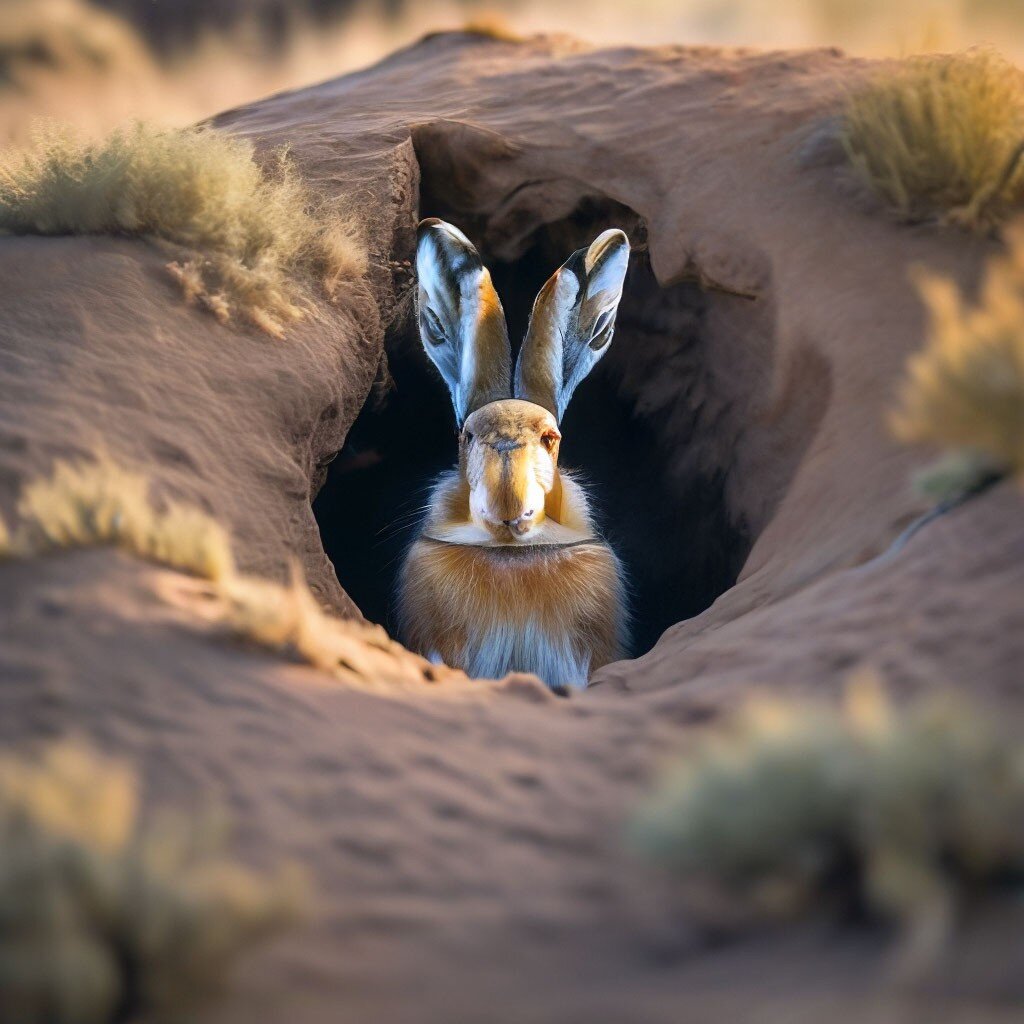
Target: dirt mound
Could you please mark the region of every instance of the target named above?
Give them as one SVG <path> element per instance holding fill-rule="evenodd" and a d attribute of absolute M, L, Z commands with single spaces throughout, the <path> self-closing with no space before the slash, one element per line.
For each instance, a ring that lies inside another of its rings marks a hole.
<path fill-rule="evenodd" d="M 971 285 L 988 254 L 986 244 L 889 222 L 857 189 L 838 152 L 834 120 L 842 95 L 869 67 L 833 51 L 767 54 L 684 48 L 592 50 L 565 38 L 515 43 L 457 35 L 432 37 L 366 71 L 222 115 L 216 124 L 254 139 L 261 153 L 287 143 L 303 176 L 362 220 L 372 251 L 372 272 L 278 342 L 226 327 L 182 303 L 155 247 L 118 239 L 0 239 L 0 334 L 0 505 L 11 522 L 18 489 L 58 459 L 102 448 L 153 478 L 158 494 L 195 502 L 230 528 L 242 568 L 283 580 L 297 557 L 321 600 L 343 614 L 387 621 L 389 576 L 403 536 L 375 536 L 402 515 L 416 487 L 455 456 L 448 404 L 419 351 L 408 314 L 414 229 L 418 216 L 444 215 L 467 230 L 491 265 L 516 336 L 539 281 L 598 229 L 623 226 L 635 245 L 615 343 L 564 422 L 563 460 L 589 475 L 637 593 L 636 659 L 606 667 L 585 697 L 561 702 L 521 679 L 502 686 L 457 681 L 370 693 L 215 634 L 184 578 L 109 552 L 79 552 L 1 566 L 0 662 L 5 746 L 75 731 L 138 764 L 155 805 L 214 797 L 238 822 L 238 853 L 258 864 L 289 857 L 306 865 L 319 894 L 316 920 L 247 967 L 217 1021 L 610 1021 L 839 1019 L 859 1020 L 874 991 L 880 946 L 802 928 L 715 950 L 689 929 L 659 880 L 622 850 L 621 827 L 659 757 L 725 704 L 759 686 L 836 692 L 855 666 L 878 666 L 897 692 L 954 684 L 1019 715 L 1024 537 L 1019 492 L 1004 484 L 889 548 L 924 506 L 907 481 L 924 456 L 895 446 L 883 423 L 907 354 L 922 343 L 923 313 L 906 275 L 919 262 Z M 991 994 L 1020 994 L 1017 970 L 986 943 L 948 972 L 959 998 L 940 990 L 900 996 L 934 1019 L 1009 1020 Z"/>

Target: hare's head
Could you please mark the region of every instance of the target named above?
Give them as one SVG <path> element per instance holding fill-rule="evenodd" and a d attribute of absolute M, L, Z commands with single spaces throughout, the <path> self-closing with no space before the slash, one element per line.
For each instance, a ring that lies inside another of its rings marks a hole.
<path fill-rule="evenodd" d="M 556 485 L 560 421 L 574 390 L 609 347 L 629 256 L 629 243 L 622 230 L 604 231 L 588 248 L 576 251 L 545 284 L 535 300 L 527 333 L 513 375 L 509 339 L 502 305 L 475 248 L 457 228 L 433 217 L 420 223 L 417 250 L 419 330 L 424 347 L 449 386 L 460 433 L 460 467 L 469 485 L 471 518 L 499 539 L 525 539 L 547 515 L 546 499 Z"/>

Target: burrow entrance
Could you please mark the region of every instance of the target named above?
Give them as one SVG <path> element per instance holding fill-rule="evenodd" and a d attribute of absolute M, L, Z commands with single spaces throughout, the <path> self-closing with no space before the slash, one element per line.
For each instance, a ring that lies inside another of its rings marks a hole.
<path fill-rule="evenodd" d="M 535 225 L 510 258 L 488 246 L 487 216 L 461 209 L 449 177 L 430 175 L 424 166 L 420 216 L 440 216 L 460 226 L 479 248 L 503 301 L 515 356 L 535 294 L 547 278 L 573 252 L 613 225 L 627 230 L 634 248 L 611 350 L 577 391 L 562 424 L 561 465 L 580 471 L 588 484 L 603 532 L 625 564 L 632 598 L 632 657 L 648 651 L 667 627 L 700 613 L 733 584 L 776 499 L 765 494 L 745 502 L 736 451 L 744 432 L 761 424 L 767 437 L 781 428 L 766 410 L 772 378 L 772 311 L 769 297 L 749 298 L 707 290 L 692 281 L 660 287 L 646 251 L 646 227 L 636 212 L 603 196 L 581 194 L 568 216 Z M 409 294 L 406 312 L 388 333 L 386 349 L 393 384 L 384 396 L 370 396 L 313 505 L 324 545 L 342 585 L 367 618 L 393 630 L 394 590 L 404 551 L 414 538 L 435 476 L 457 461 L 456 429 L 447 390 L 420 347 Z M 779 497 L 801 453 L 789 449 L 768 475 Z"/>

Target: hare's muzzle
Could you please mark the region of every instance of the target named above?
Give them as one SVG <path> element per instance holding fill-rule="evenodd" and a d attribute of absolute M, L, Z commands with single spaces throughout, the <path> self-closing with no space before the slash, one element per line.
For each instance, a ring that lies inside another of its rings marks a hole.
<path fill-rule="evenodd" d="M 491 446 L 485 458 L 485 471 L 483 475 L 484 493 L 481 504 L 485 506 L 485 515 L 495 526 L 499 524 L 517 536 L 522 536 L 530 530 L 536 521 L 538 509 L 543 510 L 544 491 L 538 480 L 533 458 L 528 446 L 507 444 L 500 442 Z"/>
<path fill-rule="evenodd" d="M 516 537 L 522 537 L 529 533 L 543 516 L 545 489 L 538 477 L 535 452 L 531 450 L 532 446 L 503 440 L 483 446 L 481 472 L 475 490 L 475 504 L 478 513 L 492 532 L 509 532 Z"/>

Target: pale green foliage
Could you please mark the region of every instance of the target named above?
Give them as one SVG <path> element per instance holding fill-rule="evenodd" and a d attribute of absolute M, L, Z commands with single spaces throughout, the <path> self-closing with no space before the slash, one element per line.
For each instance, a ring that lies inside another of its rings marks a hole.
<path fill-rule="evenodd" d="M 264 879 L 225 858 L 217 829 L 191 827 L 180 819 L 140 828 L 135 777 L 124 766 L 103 761 L 79 745 L 64 743 L 48 748 L 36 760 L 0 759 L 0 1019 L 21 1024 L 109 1024 L 132 1020 L 191 1019 L 190 1009 L 220 988 L 233 961 L 246 949 L 294 919 L 301 903 L 301 887 L 294 878 Z"/>
<path fill-rule="evenodd" d="M 1024 72 L 989 51 L 971 51 L 961 54 L 911 58 L 895 70 L 885 72 L 851 95 L 847 104 L 843 140 L 856 171 L 902 216 L 912 220 L 938 218 L 983 230 L 1024 201 Z"/>
<path fill-rule="evenodd" d="M 976 305 L 966 303 L 952 280 L 921 274 L 918 284 L 929 314 L 928 338 L 924 349 L 909 359 L 908 373 L 893 420 L 894 431 L 904 441 L 938 446 L 959 452 L 967 470 L 1024 473 L 1024 222 L 1007 230 L 1007 251 L 989 263 Z"/>
<path fill-rule="evenodd" d="M 167 502 L 163 511 L 156 511 L 151 503 L 147 478 L 125 469 L 105 454 L 92 461 L 58 462 L 51 476 L 31 482 L 24 488 L 18 507 L 22 525 L 9 544 L 14 554 L 29 554 L 62 547 L 114 544 L 142 557 L 212 579 L 222 579 L 234 571 L 229 538 L 221 526 L 209 516 L 192 507 L 174 502 Z"/>
<path fill-rule="evenodd" d="M 695 889 L 715 892 L 725 904 L 755 913 L 794 913 L 828 894 L 902 922 L 917 942 L 932 946 L 938 924 L 946 925 L 956 896 L 1009 872 L 1024 870 L 1024 751 L 969 708 L 946 703 L 921 703 L 901 712 L 890 706 L 876 680 L 864 677 L 851 687 L 842 710 L 806 702 L 763 699 L 749 704 L 726 725 L 703 737 L 666 775 L 637 818 L 632 834 L 641 850 L 687 878 Z"/>
<path fill-rule="evenodd" d="M 957 450 L 948 453 L 915 473 L 911 479 L 915 492 L 938 503 L 958 502 L 1002 478 L 1006 471 L 978 452 L 967 450 Z"/>
<path fill-rule="evenodd" d="M 116 131 L 100 143 L 83 142 L 62 131 L 41 135 L 34 151 L 9 158 L 0 165 L 0 230 L 21 234 L 116 234 L 150 236 L 182 248 L 181 257 L 168 266 L 189 299 L 201 302 L 223 321 L 238 314 L 278 337 L 288 322 L 302 318 L 310 307 L 305 286 L 317 282 L 330 297 L 341 280 L 359 278 L 366 270 L 366 255 L 350 224 L 318 202 L 294 172 L 284 150 L 270 156 L 264 169 L 256 163 L 251 142 L 206 128 L 164 130 L 138 123 L 132 129 Z"/>

